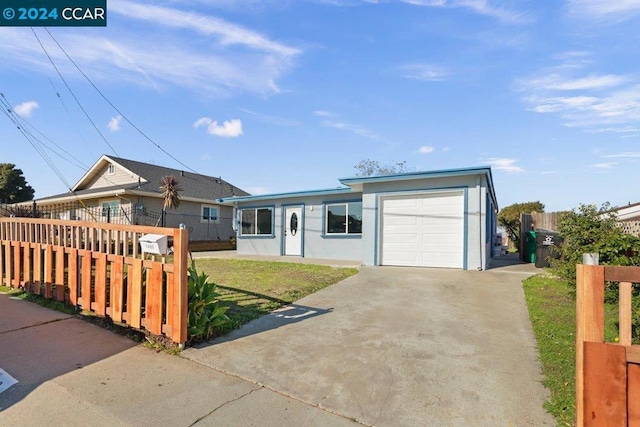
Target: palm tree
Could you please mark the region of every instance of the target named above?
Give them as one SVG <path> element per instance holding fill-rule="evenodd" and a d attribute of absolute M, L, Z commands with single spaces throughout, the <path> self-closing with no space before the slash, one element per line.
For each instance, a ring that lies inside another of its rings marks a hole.
<path fill-rule="evenodd" d="M 180 203 L 180 198 L 178 193 L 183 190 L 175 176 L 171 175 L 167 175 L 162 178 L 160 184 L 160 188 L 164 200 L 163 204 L 162 217 L 162 225 L 165 226 L 166 208 L 173 209 L 178 207 Z"/>

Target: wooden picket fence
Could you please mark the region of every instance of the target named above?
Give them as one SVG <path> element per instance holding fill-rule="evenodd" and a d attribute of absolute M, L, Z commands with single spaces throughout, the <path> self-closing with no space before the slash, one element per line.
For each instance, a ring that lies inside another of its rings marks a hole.
<path fill-rule="evenodd" d="M 0 283 L 8 287 L 17 288 L 60 301 L 66 301 L 79 308 L 103 317 L 107 316 L 116 322 L 157 335 L 165 335 L 177 344 L 184 344 L 187 339 L 187 313 L 188 293 L 187 284 L 188 230 L 179 229 L 111 224 L 104 223 L 23 218 L 0 218 Z M 163 257 L 160 261 L 143 257 L 139 249 L 139 239 L 145 234 L 166 235 L 173 243 L 173 256 Z"/>
<path fill-rule="evenodd" d="M 632 345 L 632 305 L 633 283 L 640 283 L 640 267 L 601 266 L 577 265 L 576 296 L 576 426 L 624 426 L 635 427 L 640 426 L 640 345 Z M 604 335 L 604 300 L 605 282 L 619 282 L 619 343 L 606 343 Z"/>

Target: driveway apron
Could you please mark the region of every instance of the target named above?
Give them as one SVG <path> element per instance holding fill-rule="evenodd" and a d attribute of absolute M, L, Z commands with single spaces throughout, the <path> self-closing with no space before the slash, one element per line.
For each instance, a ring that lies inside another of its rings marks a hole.
<path fill-rule="evenodd" d="M 542 376 L 520 281 L 534 272 L 529 265 L 499 268 L 483 272 L 452 270 L 384 267 L 362 268 L 359 274 L 298 301 L 293 308 L 265 316 L 222 338 L 206 345 L 183 352 L 184 357 L 218 370 L 248 380 L 284 395 L 368 425 L 390 426 L 439 425 L 489 425 L 494 426 L 555 425 L 555 421 L 542 407 L 549 394 L 541 384 Z"/>

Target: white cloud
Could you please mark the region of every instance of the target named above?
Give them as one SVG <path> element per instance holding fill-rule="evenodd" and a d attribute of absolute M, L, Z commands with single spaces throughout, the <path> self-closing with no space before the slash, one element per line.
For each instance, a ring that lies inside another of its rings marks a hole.
<path fill-rule="evenodd" d="M 428 154 L 432 153 L 435 149 L 434 147 L 430 146 L 423 146 L 419 148 L 418 151 L 421 154 Z"/>
<path fill-rule="evenodd" d="M 602 157 L 609 158 L 640 158 L 640 152 L 623 152 L 621 153 L 605 155 Z"/>
<path fill-rule="evenodd" d="M 327 120 L 323 120 L 321 123 L 322 126 L 336 129 L 352 133 L 356 135 L 364 137 L 373 140 L 381 140 L 382 138 L 377 134 L 371 130 L 367 128 L 354 124 L 342 121 Z"/>
<path fill-rule="evenodd" d="M 526 14 L 509 10 L 493 4 L 495 2 L 488 0 L 400 0 L 401 2 L 418 6 L 446 8 L 463 8 L 468 9 L 478 14 L 490 17 L 506 23 L 515 24 L 523 24 L 531 22 L 530 18 Z"/>
<path fill-rule="evenodd" d="M 640 131 L 637 127 L 631 126 L 626 126 L 624 127 L 615 127 L 599 128 L 588 130 L 587 131 L 587 132 L 592 133 L 605 133 L 609 132 L 616 133 L 635 133 L 639 131 Z"/>
<path fill-rule="evenodd" d="M 315 116 L 322 117 L 331 117 L 335 115 L 333 113 L 323 110 L 315 110 L 317 111 L 313 111 L 313 113 Z"/>
<path fill-rule="evenodd" d="M 260 122 L 273 125 L 289 127 L 294 127 L 299 126 L 302 124 L 295 120 L 284 117 L 261 113 L 250 110 L 244 108 L 238 107 L 240 111 L 250 115 Z"/>
<path fill-rule="evenodd" d="M 487 158 L 483 163 L 490 165 L 493 169 L 510 173 L 521 173 L 525 171 L 522 167 L 515 165 L 516 162 L 518 162 L 518 159 L 504 158 Z"/>
<path fill-rule="evenodd" d="M 447 146 L 446 146 L 442 148 L 442 152 L 446 152 L 450 150 L 451 149 Z"/>
<path fill-rule="evenodd" d="M 197 128 L 201 126 L 206 126 L 209 134 L 217 136 L 234 138 L 243 134 L 241 119 L 234 119 L 225 121 L 221 124 L 211 118 L 203 117 L 194 122 L 193 127 Z"/>
<path fill-rule="evenodd" d="M 450 74 L 445 69 L 435 66 L 427 64 L 406 64 L 399 67 L 399 68 L 404 74 L 404 78 L 426 81 L 443 81 Z"/>
<path fill-rule="evenodd" d="M 581 90 L 599 89 L 619 86 L 628 81 L 628 77 L 613 74 L 601 75 L 593 74 L 583 77 L 572 79 L 568 79 L 557 74 L 551 74 L 543 77 L 527 80 L 523 80 L 518 83 L 522 86 L 529 87 L 538 90 L 576 91 Z"/>
<path fill-rule="evenodd" d="M 20 116 L 27 118 L 31 116 L 34 110 L 40 106 L 36 101 L 27 101 L 19 104 L 13 107 L 13 111 Z"/>
<path fill-rule="evenodd" d="M 586 72 L 586 68 L 594 66 L 584 59 L 592 54 L 584 51 L 564 52 L 554 57 L 558 64 L 543 70 L 536 77 L 516 80 L 513 87 L 524 94 L 523 99 L 527 104 L 530 111 L 557 115 L 565 126 L 579 128 L 593 133 L 610 132 L 636 132 L 632 130 L 623 130 L 629 128 L 635 129 L 640 116 L 640 80 L 630 75 L 609 74 L 594 72 Z"/>
<path fill-rule="evenodd" d="M 602 162 L 600 163 L 596 163 L 592 165 L 592 167 L 600 169 L 611 169 L 618 165 L 618 163 L 616 162 Z"/>
<path fill-rule="evenodd" d="M 123 118 L 120 114 L 119 116 L 111 118 L 107 126 L 111 132 L 116 132 L 120 130 L 120 126 Z"/>
<path fill-rule="evenodd" d="M 569 0 L 569 4 L 570 10 L 575 14 L 595 18 L 606 18 L 627 19 L 640 11 L 640 0 Z"/>
<path fill-rule="evenodd" d="M 105 32 L 88 32 L 78 29 L 54 33 L 57 40 L 80 67 L 95 80 L 102 80 L 111 83 L 129 83 L 163 91 L 166 86 L 175 86 L 218 96 L 228 96 L 234 93 L 246 92 L 271 95 L 280 91 L 277 80 L 294 66 L 294 59 L 303 52 L 299 49 L 271 39 L 266 35 L 208 14 L 188 12 L 175 8 L 136 3 L 124 0 L 110 0 L 109 13 L 119 15 L 114 22 L 114 31 Z M 2 27 L 0 31 L 0 56 L 12 58 L 11 64 L 3 62 L 0 67 L 20 68 L 49 74 L 51 66 L 38 43 L 31 37 L 25 37 L 21 28 Z M 47 35 L 40 30 L 42 43 L 63 74 L 78 75 L 64 55 Z M 162 54 L 158 55 L 158 46 L 162 47 Z"/>

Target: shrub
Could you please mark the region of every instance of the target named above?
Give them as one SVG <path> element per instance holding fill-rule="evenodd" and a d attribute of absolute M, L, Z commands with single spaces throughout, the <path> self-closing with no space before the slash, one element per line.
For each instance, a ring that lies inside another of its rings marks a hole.
<path fill-rule="evenodd" d="M 599 253 L 599 260 L 601 265 L 640 265 L 640 239 L 624 233 L 618 225 L 615 215 L 611 213 L 609 204 L 605 202 L 599 210 L 595 205 L 580 205 L 578 209 L 563 214 L 559 219 L 559 231 L 564 241 L 560 250 L 561 254 L 560 259 L 551 261 L 554 272 L 572 286 L 575 286 L 576 274 L 575 264 L 582 263 L 582 254 L 587 253 Z"/>
<path fill-rule="evenodd" d="M 219 328 L 229 321 L 229 319 L 226 314 L 228 307 L 222 306 L 217 299 L 216 284 L 209 281 L 209 277 L 204 273 L 198 274 L 194 261 L 188 269 L 188 331 L 189 341 L 203 341 L 211 338 Z"/>

